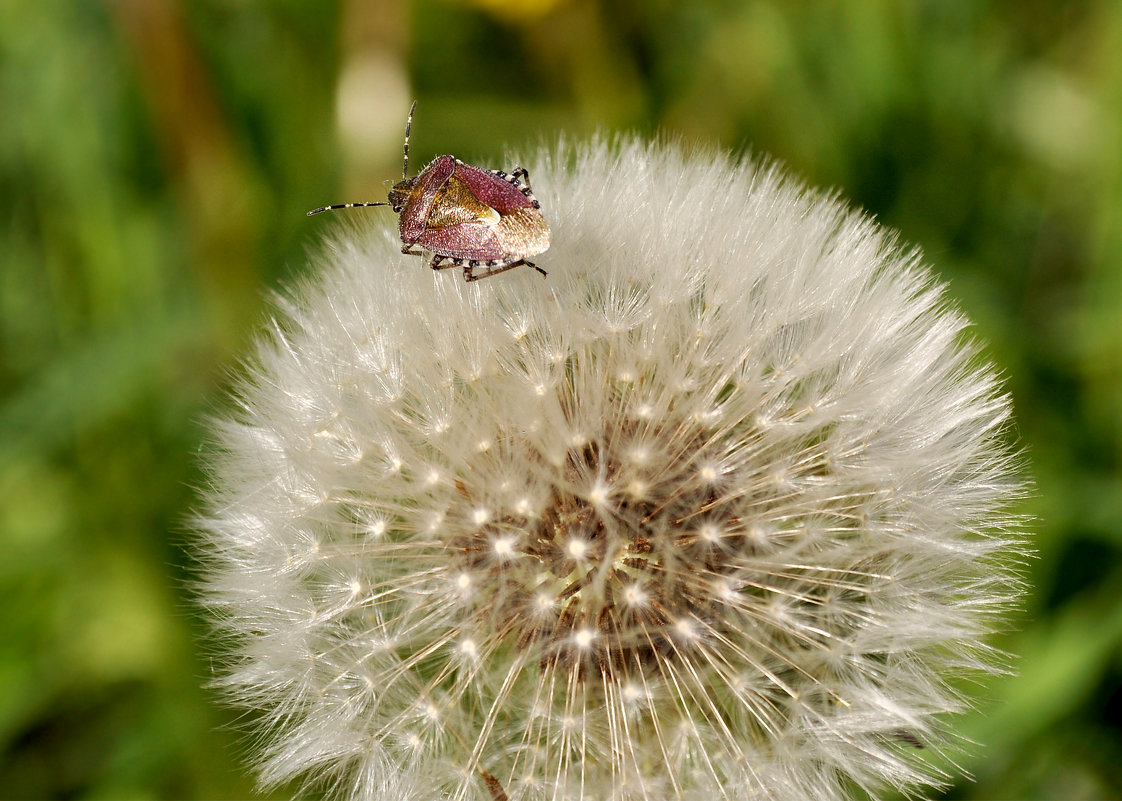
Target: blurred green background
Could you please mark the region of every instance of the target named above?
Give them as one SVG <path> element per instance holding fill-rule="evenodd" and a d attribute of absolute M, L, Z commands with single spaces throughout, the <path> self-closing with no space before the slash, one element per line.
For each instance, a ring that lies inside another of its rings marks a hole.
<path fill-rule="evenodd" d="M 812 184 L 835 188 L 925 250 L 1008 378 L 1039 493 L 1023 510 L 1039 518 L 1027 606 L 1002 644 L 1017 655 L 1020 675 L 985 684 L 981 713 L 962 719 L 962 732 L 983 744 L 964 764 L 977 779 L 952 786 L 948 799 L 1122 798 L 1122 145 L 1122 4 L 1114 1 L 734 2 L 730 0 L 449 0 L 318 2 L 303 0 L 1 0 L 0 5 L 0 733 L 0 796 L 31 798 L 243 798 L 253 793 L 240 759 L 237 717 L 201 688 L 210 674 L 205 627 L 191 601 L 188 514 L 201 478 L 197 460 L 206 414 L 222 407 L 224 386 L 264 314 L 266 292 L 305 270 L 305 252 L 327 226 L 303 212 L 326 202 L 381 198 L 399 169 L 401 128 L 410 98 L 421 100 L 412 148 L 418 166 L 442 151 L 500 168 L 504 149 L 605 131 L 670 132 L 684 139 L 773 154 Z"/>

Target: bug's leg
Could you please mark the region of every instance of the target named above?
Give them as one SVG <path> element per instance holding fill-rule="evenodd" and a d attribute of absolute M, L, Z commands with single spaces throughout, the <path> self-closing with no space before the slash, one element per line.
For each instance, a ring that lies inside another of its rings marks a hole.
<path fill-rule="evenodd" d="M 513 187 L 519 188 L 523 195 L 529 199 L 535 209 L 540 209 L 540 204 L 534 195 L 532 189 L 528 172 L 525 168 L 520 167 L 516 167 L 510 175 L 508 179 Z M 520 185 L 519 178 L 523 179 L 521 183 L 525 185 Z"/>
<path fill-rule="evenodd" d="M 527 169 L 520 167 L 516 167 L 510 175 L 512 183 L 516 183 L 521 178 L 524 183 L 526 188 L 532 191 L 529 175 Z"/>
<path fill-rule="evenodd" d="M 521 263 L 521 261 L 510 262 L 494 261 L 486 262 L 472 262 L 465 266 L 464 279 L 469 282 L 483 279 L 505 271 Z M 475 274 L 473 269 L 478 266 L 486 268 L 486 272 Z"/>
<path fill-rule="evenodd" d="M 434 270 L 441 270 L 456 266 L 462 261 L 451 257 L 437 254 L 434 254 L 430 262 L 430 267 Z"/>
<path fill-rule="evenodd" d="M 488 262 L 479 264 L 477 266 L 485 267 L 486 271 L 479 274 L 468 274 L 465 267 L 465 279 L 468 281 L 474 281 L 497 275 L 522 265 L 531 266 L 544 276 L 548 274 L 536 265 L 531 262 L 520 259 L 512 261 L 505 262 L 501 261 Z"/>
<path fill-rule="evenodd" d="M 421 250 L 414 250 L 415 244 L 406 244 L 401 247 L 401 253 L 405 255 L 423 256 L 424 252 Z"/>

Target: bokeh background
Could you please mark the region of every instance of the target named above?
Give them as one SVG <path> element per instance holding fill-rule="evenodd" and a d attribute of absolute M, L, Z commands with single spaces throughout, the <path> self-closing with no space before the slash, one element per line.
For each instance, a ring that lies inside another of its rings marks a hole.
<path fill-rule="evenodd" d="M 306 270 L 306 253 L 332 221 L 303 214 L 321 203 L 380 198 L 399 172 L 401 131 L 410 99 L 420 99 L 412 148 L 417 166 L 443 151 L 500 168 L 505 148 L 631 130 L 774 156 L 811 184 L 836 189 L 923 249 L 1007 377 L 1038 493 L 1022 510 L 1038 517 L 1030 596 L 1003 645 L 1018 656 L 1019 674 L 984 684 L 980 712 L 961 720 L 961 732 L 983 744 L 964 763 L 977 780 L 953 784 L 945 797 L 960 799 L 1122 798 L 1122 64 L 1122 5 L 1115 0 L 853 0 L 520 0 L 0 0 L 0 797 L 60 799 L 246 798 L 254 792 L 240 760 L 239 718 L 203 687 L 211 671 L 206 629 L 191 599 L 188 524 L 207 414 L 224 407 L 223 389 L 267 309 L 267 294 Z"/>

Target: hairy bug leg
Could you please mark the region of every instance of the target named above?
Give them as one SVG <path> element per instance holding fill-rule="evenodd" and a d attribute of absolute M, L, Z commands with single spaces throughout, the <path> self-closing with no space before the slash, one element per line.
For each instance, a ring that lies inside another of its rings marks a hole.
<path fill-rule="evenodd" d="M 500 169 L 488 169 L 488 173 L 502 179 L 516 188 L 519 184 L 526 184 L 521 193 L 534 192 L 533 188 L 530 184 L 530 174 L 525 167 L 515 167 L 514 172 L 508 173 Z"/>
<path fill-rule="evenodd" d="M 496 275 L 522 265 L 530 267 L 536 270 L 544 276 L 548 273 L 534 263 L 520 259 L 519 260 L 507 262 L 501 262 L 491 265 L 465 265 L 464 272 L 465 280 L 469 282 L 479 280 Z M 473 272 L 476 267 L 487 267 L 486 271 L 478 275 Z"/>
<path fill-rule="evenodd" d="M 528 172 L 525 168 L 517 167 L 511 173 L 512 182 L 516 182 L 521 178 L 525 184 L 526 188 L 532 190 L 530 179 Z"/>
<path fill-rule="evenodd" d="M 433 254 L 430 263 L 430 267 L 434 270 L 442 270 L 464 264 L 462 260 L 447 256 L 443 256 L 439 254 Z"/>
<path fill-rule="evenodd" d="M 509 177 L 512 186 L 520 191 L 525 197 L 531 201 L 532 206 L 536 209 L 540 209 L 540 204 L 534 195 L 532 188 L 528 171 L 524 168 L 518 167 L 513 170 Z M 524 186 L 519 187 L 520 182 L 519 177 Z"/>
<path fill-rule="evenodd" d="M 404 255 L 411 255 L 421 257 L 425 255 L 424 250 L 414 249 L 415 245 L 410 244 L 406 245 L 403 245 L 400 252 Z"/>

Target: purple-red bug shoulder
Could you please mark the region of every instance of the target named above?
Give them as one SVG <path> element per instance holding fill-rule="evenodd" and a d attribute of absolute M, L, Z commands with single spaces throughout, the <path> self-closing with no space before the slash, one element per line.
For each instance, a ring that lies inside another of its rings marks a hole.
<path fill-rule="evenodd" d="M 490 172 L 458 161 L 454 174 L 468 185 L 475 197 L 501 214 L 507 214 L 518 209 L 532 206 L 534 201 L 507 180 Z"/>
<path fill-rule="evenodd" d="M 434 200 L 441 188 L 456 169 L 456 159 L 449 155 L 443 155 L 436 159 L 413 179 L 414 185 L 399 215 L 399 231 L 403 242 L 414 243 L 419 242 L 427 226 L 427 219 Z"/>

